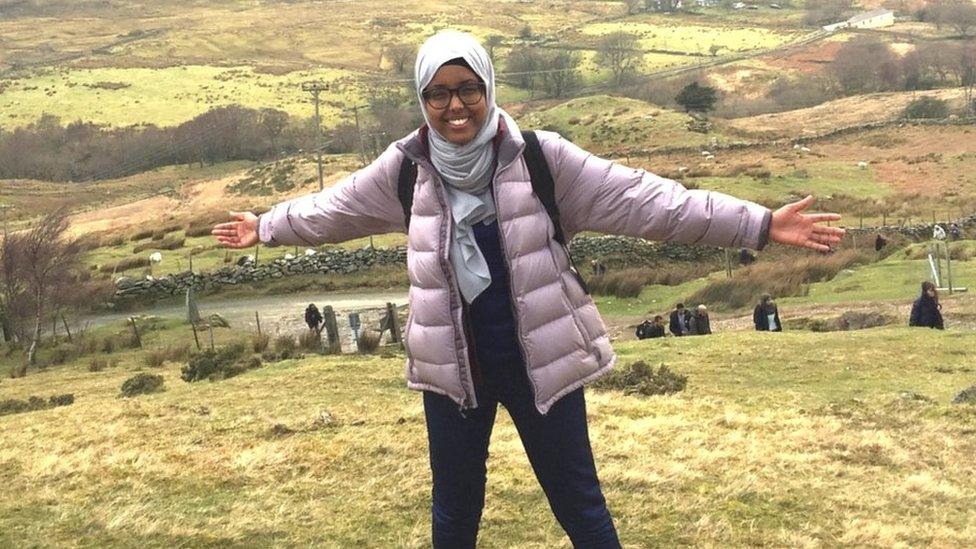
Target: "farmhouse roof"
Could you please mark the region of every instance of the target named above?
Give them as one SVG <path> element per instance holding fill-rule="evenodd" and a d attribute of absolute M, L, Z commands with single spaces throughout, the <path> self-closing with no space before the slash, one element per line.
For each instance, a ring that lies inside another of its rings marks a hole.
<path fill-rule="evenodd" d="M 848 19 L 848 22 L 852 24 L 882 16 L 893 14 L 892 10 L 881 8 L 857 14 Z"/>

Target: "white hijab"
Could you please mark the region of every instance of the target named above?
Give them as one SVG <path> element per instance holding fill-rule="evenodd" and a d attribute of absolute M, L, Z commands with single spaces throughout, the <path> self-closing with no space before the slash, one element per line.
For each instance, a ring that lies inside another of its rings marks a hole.
<path fill-rule="evenodd" d="M 422 112 L 429 129 L 429 149 L 432 163 L 445 182 L 454 221 L 451 237 L 450 258 L 462 295 L 469 304 L 491 283 L 489 268 L 474 238 L 472 226 L 482 221 L 489 222 L 495 220 L 495 208 L 489 185 L 493 176 L 496 161 L 493 140 L 496 136 L 502 110 L 495 103 L 495 79 L 491 60 L 484 48 L 469 34 L 453 31 L 442 31 L 429 38 L 419 50 L 415 65 L 415 79 L 417 95 Z M 486 91 L 487 115 L 484 123 L 472 141 L 463 145 L 451 143 L 436 131 L 430 122 L 422 94 L 440 67 L 447 62 L 458 58 L 462 58 L 484 82 Z"/>

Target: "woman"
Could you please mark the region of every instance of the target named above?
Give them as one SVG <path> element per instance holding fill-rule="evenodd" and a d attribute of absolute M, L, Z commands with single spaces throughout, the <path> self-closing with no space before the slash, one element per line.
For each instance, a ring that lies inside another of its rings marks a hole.
<path fill-rule="evenodd" d="M 936 286 L 931 281 L 924 281 L 921 286 L 921 295 L 914 301 L 910 315 L 909 326 L 926 327 L 943 330 L 944 324 Z"/>
<path fill-rule="evenodd" d="M 415 67 L 416 89 L 426 124 L 387 149 L 377 160 L 328 191 L 280 203 L 259 218 L 249 213 L 232 213 L 235 221 L 215 226 L 213 233 L 224 246 L 242 249 L 259 243 L 316 245 L 394 231 L 407 232 L 410 312 L 405 331 L 408 388 L 423 391 L 433 481 L 432 530 L 434 547 L 474 547 L 484 502 L 488 444 L 498 403 L 507 407 L 556 518 L 577 547 L 620 547 L 598 480 L 589 443 L 582 386 L 607 373 L 616 359 L 594 303 L 581 286 L 565 248 L 555 240 L 553 220 L 535 194 L 523 156 L 524 140 L 512 118 L 496 105 L 493 67 L 485 50 L 469 35 L 447 30 L 430 38 L 419 51 Z M 812 197 L 772 212 L 758 205 L 707 191 L 688 191 L 677 183 L 592 156 L 554 133 L 537 132 L 554 184 L 560 224 L 566 237 L 587 230 L 679 242 L 762 248 L 767 240 L 825 251 L 844 231 L 820 226 L 816 222 L 840 219 L 834 214 L 805 215 L 801 212 L 813 203 Z M 417 174 L 408 228 L 398 194 L 397 179 L 404 157 L 416 164 Z"/>
<path fill-rule="evenodd" d="M 778 309 L 770 294 L 763 294 L 754 310 L 754 323 L 756 331 L 774 331 L 778 332 L 782 331 L 782 325 L 778 313 Z"/>

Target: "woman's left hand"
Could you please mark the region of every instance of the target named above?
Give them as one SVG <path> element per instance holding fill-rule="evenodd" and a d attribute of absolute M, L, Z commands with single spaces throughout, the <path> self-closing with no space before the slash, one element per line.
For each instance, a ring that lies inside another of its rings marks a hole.
<path fill-rule="evenodd" d="M 815 202 L 814 196 L 810 195 L 799 201 L 785 205 L 773 212 L 769 230 L 769 239 L 774 242 L 787 245 L 809 248 L 821 252 L 830 252 L 832 246 L 840 242 L 845 233 L 844 229 L 820 225 L 819 223 L 841 220 L 841 215 L 830 213 L 807 214 L 801 213 Z"/>

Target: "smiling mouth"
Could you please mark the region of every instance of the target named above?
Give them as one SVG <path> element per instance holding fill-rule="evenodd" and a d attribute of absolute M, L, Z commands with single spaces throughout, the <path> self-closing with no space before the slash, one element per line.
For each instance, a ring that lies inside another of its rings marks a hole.
<path fill-rule="evenodd" d="M 470 117 L 465 117 L 461 118 L 451 119 L 447 120 L 447 124 L 452 127 L 458 128 L 462 127 L 466 125 L 470 119 Z"/>

